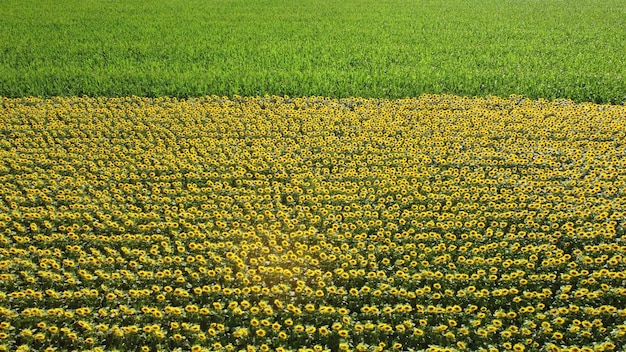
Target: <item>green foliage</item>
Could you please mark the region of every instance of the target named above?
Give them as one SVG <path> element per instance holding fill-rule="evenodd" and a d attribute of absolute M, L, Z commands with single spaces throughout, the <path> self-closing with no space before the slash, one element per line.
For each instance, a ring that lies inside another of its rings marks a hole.
<path fill-rule="evenodd" d="M 3 0 L 0 4 L 0 96 L 48 96 L 61 95 L 120 96 L 135 95 L 146 96 L 255 95 L 396 97 L 416 96 L 426 93 L 448 93 L 473 96 L 521 94 L 532 98 L 568 98 L 578 101 L 622 103 L 626 100 L 626 63 L 624 57 L 626 42 L 626 3 L 620 0 L 595 1 L 587 0 L 558 1 L 554 0 L 449 0 L 445 1 L 369 0 L 340 1 L 318 0 L 172 0 L 151 2 L 114 0 Z"/>

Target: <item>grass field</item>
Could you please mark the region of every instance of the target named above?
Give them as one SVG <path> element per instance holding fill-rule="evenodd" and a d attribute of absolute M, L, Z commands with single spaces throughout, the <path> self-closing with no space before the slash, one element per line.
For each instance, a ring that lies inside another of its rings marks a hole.
<path fill-rule="evenodd" d="M 0 99 L 0 350 L 35 349 L 92 350 L 337 351 L 423 350 L 438 351 L 612 351 L 626 346 L 626 197 L 626 107 L 526 99 L 520 97 L 479 99 L 430 95 L 418 99 L 390 100 L 261 97 L 209 97 L 188 99 L 108 98 Z"/>
<path fill-rule="evenodd" d="M 483 0 L 416 1 L 386 0 L 329 1 L 237 0 L 220 1 L 178 0 L 150 2 L 111 0 L 3 0 L 0 4 L 0 96 L 174 96 L 235 95 L 253 96 L 268 94 L 296 96 L 373 97 L 401 98 L 437 93 L 477 96 L 518 94 L 533 98 L 568 98 L 578 101 L 621 104 L 626 100 L 626 65 L 624 51 L 626 44 L 626 2 L 619 0 L 594 1 L 588 0 L 557 1 Z"/>

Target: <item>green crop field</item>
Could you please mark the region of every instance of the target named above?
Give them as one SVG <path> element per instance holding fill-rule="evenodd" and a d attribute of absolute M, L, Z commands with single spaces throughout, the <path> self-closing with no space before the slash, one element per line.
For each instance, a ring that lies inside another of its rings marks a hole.
<path fill-rule="evenodd" d="M 477 0 L 423 1 L 383 0 L 334 1 L 230 0 L 226 1 L 174 0 L 153 2 L 110 0 L 71 0 L 43 1 L 3 0 L 0 4 L 0 96 L 154 96 L 253 95 L 400 97 L 437 93 L 476 96 L 518 94 L 533 98 L 568 98 L 578 101 L 621 103 L 626 100 L 626 2 L 619 0 L 596 1 L 584 0 L 563 1 Z"/>

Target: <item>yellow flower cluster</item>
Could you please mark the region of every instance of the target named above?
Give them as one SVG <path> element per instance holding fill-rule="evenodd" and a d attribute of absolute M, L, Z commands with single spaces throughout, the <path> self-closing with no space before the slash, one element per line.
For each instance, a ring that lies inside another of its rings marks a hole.
<path fill-rule="evenodd" d="M 611 351 L 626 345 L 626 196 L 626 107 L 518 98 L 432 96 L 400 100 L 265 97 L 143 98 L 0 98 L 0 350 L 122 350 L 337 351 L 427 350 L 432 351 Z"/>

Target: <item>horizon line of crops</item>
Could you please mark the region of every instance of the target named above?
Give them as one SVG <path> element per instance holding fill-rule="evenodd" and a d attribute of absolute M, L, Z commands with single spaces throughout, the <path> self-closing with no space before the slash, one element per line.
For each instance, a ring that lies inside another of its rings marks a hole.
<path fill-rule="evenodd" d="M 515 94 L 529 97 L 620 104 L 626 102 L 626 64 L 623 53 L 626 42 L 626 4 L 620 0 L 527 1 L 463 0 L 441 1 L 366 0 L 350 1 L 201 0 L 145 2 L 115 0 L 7 1 L 0 2 L 0 96 L 166 96 L 187 97 L 211 95 L 261 96 L 266 95 L 399 98 L 445 93 L 467 96 L 506 96 Z"/>

